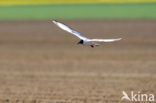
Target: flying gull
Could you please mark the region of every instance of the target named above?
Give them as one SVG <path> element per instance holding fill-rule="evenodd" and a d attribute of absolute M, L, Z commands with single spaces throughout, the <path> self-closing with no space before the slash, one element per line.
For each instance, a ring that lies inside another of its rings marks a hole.
<path fill-rule="evenodd" d="M 99 42 L 112 42 L 121 40 L 123 38 L 109 39 L 90 39 L 84 36 L 80 33 L 63 24 L 59 22 L 55 21 L 51 21 L 58 26 L 60 28 L 78 37 L 80 40 L 77 44 L 82 44 L 83 45 L 87 44 L 91 46 L 93 48 L 94 46 L 98 46 L 100 45 L 96 43 Z"/>

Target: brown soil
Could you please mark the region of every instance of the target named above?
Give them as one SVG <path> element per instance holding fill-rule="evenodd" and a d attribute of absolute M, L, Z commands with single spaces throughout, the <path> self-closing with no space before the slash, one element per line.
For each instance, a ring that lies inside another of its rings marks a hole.
<path fill-rule="evenodd" d="M 145 93 L 156 93 L 156 21 L 152 20 L 120 21 L 116 21 L 90 20 L 86 21 L 80 20 L 70 20 L 66 21 L 61 21 L 90 38 L 116 38 L 120 37 L 124 38 L 120 41 L 112 43 L 102 43 L 101 46 L 93 48 L 87 46 L 75 45 L 80 40 L 66 32 L 61 30 L 49 21 L 22 21 L 18 22 L 12 21 L 1 21 L 0 24 L 0 86 L 0 103 L 127 103 L 127 101 L 121 101 L 122 91 L 126 91 L 128 94 L 131 91 Z"/>

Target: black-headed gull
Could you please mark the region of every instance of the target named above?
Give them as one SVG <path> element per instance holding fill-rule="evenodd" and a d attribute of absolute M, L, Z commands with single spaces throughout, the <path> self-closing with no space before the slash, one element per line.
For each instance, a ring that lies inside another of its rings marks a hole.
<path fill-rule="evenodd" d="M 51 21 L 58 26 L 60 28 L 78 37 L 80 40 L 77 44 L 84 44 L 82 45 L 87 44 L 91 46 L 91 47 L 98 46 L 100 45 L 95 42 L 112 42 L 121 40 L 123 38 L 109 39 L 90 39 L 84 36 L 78 32 L 65 25 L 61 23 L 56 21 Z"/>

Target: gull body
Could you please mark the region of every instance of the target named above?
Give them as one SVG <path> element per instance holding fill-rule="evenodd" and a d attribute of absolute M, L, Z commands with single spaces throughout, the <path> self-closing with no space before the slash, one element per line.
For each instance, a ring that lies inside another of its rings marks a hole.
<path fill-rule="evenodd" d="M 74 30 L 62 23 L 55 21 L 51 21 L 58 26 L 60 28 L 78 37 L 80 40 L 77 44 L 88 45 L 92 46 L 91 47 L 98 46 L 100 45 L 95 42 L 112 42 L 121 40 L 121 38 L 111 39 L 90 39 L 84 36 L 80 33 Z"/>

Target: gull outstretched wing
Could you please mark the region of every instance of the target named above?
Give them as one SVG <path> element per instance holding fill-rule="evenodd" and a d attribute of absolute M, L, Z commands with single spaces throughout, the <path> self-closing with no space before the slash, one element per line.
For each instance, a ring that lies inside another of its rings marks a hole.
<path fill-rule="evenodd" d="M 72 34 L 73 34 L 79 38 L 83 40 L 87 39 L 89 38 L 87 38 L 78 32 L 77 32 L 73 30 L 69 27 L 59 22 L 55 21 L 52 22 L 55 24 L 60 28 Z"/>
<path fill-rule="evenodd" d="M 118 38 L 116 39 L 90 39 L 87 41 L 98 42 L 112 42 L 121 40 L 123 38 Z"/>

